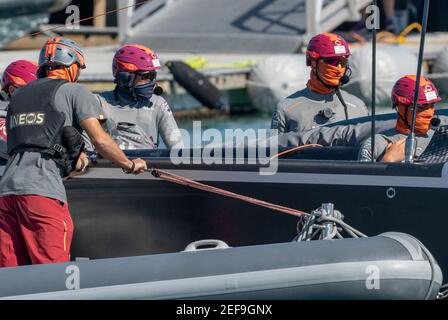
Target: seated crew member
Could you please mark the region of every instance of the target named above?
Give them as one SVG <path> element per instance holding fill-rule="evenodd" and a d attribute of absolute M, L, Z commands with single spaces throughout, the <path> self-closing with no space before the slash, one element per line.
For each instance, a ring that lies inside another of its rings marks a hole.
<path fill-rule="evenodd" d="M 335 122 L 368 115 L 368 110 L 364 103 L 356 97 L 341 90 L 339 86 L 348 82 L 350 70 L 348 63 L 348 59 L 351 54 L 347 42 L 341 37 L 335 34 L 326 33 L 315 36 L 310 40 L 307 50 L 307 65 L 311 67 L 311 74 L 306 88 L 293 94 L 280 102 L 274 112 L 271 125 L 271 129 L 277 129 L 279 133 L 300 132 Z"/>
<path fill-rule="evenodd" d="M 11 267 L 19 265 L 52 263 L 69 261 L 73 226 L 67 203 L 67 198 L 63 180 L 70 172 L 81 151 L 82 143 L 71 145 L 68 141 L 74 141 L 81 130 L 85 130 L 96 149 L 104 156 L 127 173 L 138 174 L 143 173 L 148 167 L 142 159 L 128 159 L 118 147 L 111 137 L 104 131 L 99 121 L 102 111 L 97 98 L 87 89 L 76 82 L 85 64 L 82 49 L 72 40 L 58 37 L 48 41 L 40 51 L 38 75 L 39 79 L 18 90 L 11 98 L 7 116 L 8 151 L 9 157 L 3 176 L 0 181 L 0 267 Z"/>
<path fill-rule="evenodd" d="M 395 128 L 391 129 L 379 134 L 375 135 L 375 149 L 373 157 L 375 161 L 388 162 L 402 162 L 405 158 L 405 145 L 406 139 L 410 132 L 413 112 L 413 103 L 416 81 L 416 76 L 405 76 L 397 81 L 392 90 L 392 96 L 393 108 L 395 108 L 398 114 Z M 434 104 L 440 102 L 441 100 L 436 88 L 432 82 L 425 77 L 421 77 L 417 107 L 417 115 L 415 129 L 417 144 L 415 156 L 421 155 L 429 144 L 434 133 L 431 125 L 435 112 Z M 367 139 L 362 145 L 359 154 L 359 160 L 367 162 L 372 160 L 371 147 L 371 139 Z"/>
<path fill-rule="evenodd" d="M 155 94 L 157 72 L 161 67 L 158 57 L 152 50 L 141 45 L 129 44 L 118 49 L 113 59 L 112 70 L 116 85 L 113 91 L 102 92 L 98 96 L 107 119 L 106 130 L 111 134 L 122 149 L 156 149 L 159 144 L 159 134 L 166 146 L 169 150 L 176 145 L 182 147 L 182 137 L 169 105 L 163 97 Z"/>

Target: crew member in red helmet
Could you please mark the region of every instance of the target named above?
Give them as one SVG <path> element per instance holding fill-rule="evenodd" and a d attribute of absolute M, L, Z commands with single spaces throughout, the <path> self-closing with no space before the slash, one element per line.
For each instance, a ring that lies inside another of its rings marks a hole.
<path fill-rule="evenodd" d="M 278 133 L 300 132 L 335 122 L 369 115 L 368 110 L 364 103 L 356 97 L 341 90 L 341 86 L 349 81 L 350 69 L 348 63 L 348 59 L 351 54 L 348 44 L 340 35 L 328 33 L 315 36 L 311 39 L 307 48 L 307 65 L 311 67 L 311 74 L 306 88 L 295 93 L 280 102 L 275 110 L 270 128 L 278 130 Z"/>
<path fill-rule="evenodd" d="M 37 64 L 34 62 L 26 60 L 18 60 L 10 63 L 4 71 L 2 77 L 1 81 L 0 112 L 1 116 L 1 110 L 5 110 L 11 96 L 12 96 L 16 89 L 21 87 L 37 79 L 36 73 L 37 71 Z"/>
<path fill-rule="evenodd" d="M 406 138 L 410 134 L 413 112 L 413 102 L 416 83 L 416 76 L 408 75 L 398 80 L 394 86 L 392 92 L 392 96 L 393 108 L 396 109 L 398 116 L 395 128 L 386 131 L 375 136 L 375 146 L 374 157 L 375 161 L 384 162 L 402 162 L 405 158 L 405 146 Z M 442 100 L 434 84 L 427 78 L 421 76 L 417 108 L 417 115 L 415 129 L 417 144 L 415 156 L 420 156 L 424 151 L 428 145 L 434 133 L 431 125 L 435 114 L 435 104 Z M 367 162 L 372 160 L 371 147 L 371 139 L 368 139 L 362 144 L 359 155 L 359 160 Z"/>
<path fill-rule="evenodd" d="M 7 139 L 6 134 L 6 120 L 5 120 L 10 98 L 18 88 L 22 87 L 31 82 L 37 79 L 36 72 L 37 74 L 37 64 L 34 62 L 26 60 L 18 60 L 10 63 L 4 71 L 1 79 L 0 102 L 0 158 L 6 157 L 6 143 Z"/>
<path fill-rule="evenodd" d="M 156 81 L 157 71 L 161 68 L 161 64 L 156 54 L 149 48 L 136 44 L 127 44 L 117 50 L 114 56 L 112 66 L 112 72 L 115 79 L 116 86 L 114 90 L 100 93 L 98 96 L 107 120 L 105 127 L 117 142 L 121 149 L 157 149 L 160 144 L 159 137 L 161 137 L 167 148 L 183 147 L 182 137 L 170 107 L 165 99 L 157 91 Z"/>

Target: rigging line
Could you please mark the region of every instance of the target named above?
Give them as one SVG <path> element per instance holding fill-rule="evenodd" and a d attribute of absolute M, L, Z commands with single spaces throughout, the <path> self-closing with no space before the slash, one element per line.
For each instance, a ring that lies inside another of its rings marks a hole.
<path fill-rule="evenodd" d="M 145 170 L 150 173 L 155 177 L 166 181 L 178 184 L 213 193 L 232 198 L 247 202 L 253 204 L 298 217 L 309 216 L 309 213 L 275 204 L 270 203 L 265 201 L 250 197 L 238 194 L 222 189 L 208 185 L 200 183 L 196 181 L 180 176 L 174 174 L 166 171 L 152 168 L 152 169 Z"/>
<path fill-rule="evenodd" d="M 108 11 L 105 12 L 97 15 L 95 15 L 81 19 L 70 24 L 70 25 L 74 25 L 83 22 L 91 20 L 97 18 L 97 17 L 106 16 L 113 13 L 118 12 L 145 4 L 152 0 L 145 0 L 145 1 L 124 7 Z M 67 26 L 65 25 L 61 25 L 53 27 L 43 30 L 34 33 L 28 34 L 18 38 L 19 39 L 36 36 L 40 34 L 45 34 L 43 33 L 59 29 L 64 28 Z"/>
<path fill-rule="evenodd" d="M 412 121 L 411 128 L 410 132 L 406 141 L 405 152 L 406 155 L 405 158 L 406 163 L 414 163 L 415 144 L 416 146 L 415 133 L 415 129 L 417 113 L 417 107 L 419 95 L 419 90 L 420 86 L 424 54 L 426 34 L 429 15 L 430 0 L 425 0 L 424 4 L 423 17 L 421 36 L 420 43 L 416 80 L 414 96 Z"/>
<path fill-rule="evenodd" d="M 375 146 L 376 112 L 376 71 L 377 37 L 377 31 L 376 27 L 378 15 L 375 16 L 375 21 L 373 25 L 372 34 L 372 92 L 372 100 L 371 111 L 372 115 L 371 128 L 371 158 L 373 164 L 376 161 L 375 156 Z M 375 8 L 378 8 L 378 0 L 373 0 L 373 4 Z"/>
<path fill-rule="evenodd" d="M 279 153 L 271 157 L 270 160 L 272 160 L 280 157 L 291 152 L 300 150 L 313 147 L 323 147 L 322 145 L 318 144 L 306 144 L 308 145 L 304 145 L 292 148 Z"/>

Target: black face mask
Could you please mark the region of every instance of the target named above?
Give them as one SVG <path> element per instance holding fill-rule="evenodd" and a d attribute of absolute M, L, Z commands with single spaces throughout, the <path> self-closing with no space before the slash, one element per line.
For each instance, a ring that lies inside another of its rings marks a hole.
<path fill-rule="evenodd" d="M 152 96 L 156 87 L 156 74 L 155 72 L 144 74 L 143 75 L 125 72 L 119 72 L 116 77 L 115 82 L 117 85 L 116 89 L 119 97 L 127 101 L 149 100 Z M 135 85 L 137 80 L 143 79 L 148 80 L 148 82 L 140 85 Z"/>

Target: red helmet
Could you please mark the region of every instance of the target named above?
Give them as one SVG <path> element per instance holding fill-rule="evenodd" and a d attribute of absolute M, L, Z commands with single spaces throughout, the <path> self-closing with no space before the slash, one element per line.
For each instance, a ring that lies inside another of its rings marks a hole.
<path fill-rule="evenodd" d="M 135 44 L 128 44 L 118 49 L 114 56 L 113 60 L 112 71 L 115 78 L 118 72 L 122 72 L 123 71 L 132 73 L 140 71 L 143 72 L 154 71 L 160 69 L 161 65 L 159 60 L 156 54 L 150 49 L 141 45 Z"/>
<path fill-rule="evenodd" d="M 414 102 L 414 97 L 416 81 L 416 76 L 412 75 L 408 75 L 401 78 L 396 82 L 393 88 L 392 93 L 392 99 L 394 106 L 398 106 L 399 104 L 406 105 L 410 105 Z M 432 82 L 427 78 L 422 76 L 420 80 L 419 94 L 417 104 L 420 105 L 429 104 L 433 104 L 441 101 L 442 100 L 436 88 Z"/>
<path fill-rule="evenodd" d="M 12 85 L 18 87 L 23 86 L 32 81 L 36 80 L 37 64 L 31 61 L 25 60 L 19 60 L 11 63 L 5 70 L 2 77 L 2 85 L 1 89 L 7 93 L 9 88 Z"/>
<path fill-rule="evenodd" d="M 351 53 L 348 45 L 344 38 L 336 34 L 328 33 L 324 33 L 313 37 L 309 42 L 306 53 L 307 55 L 307 60 L 313 59 L 326 58 L 343 57 L 347 57 L 351 55 Z"/>

